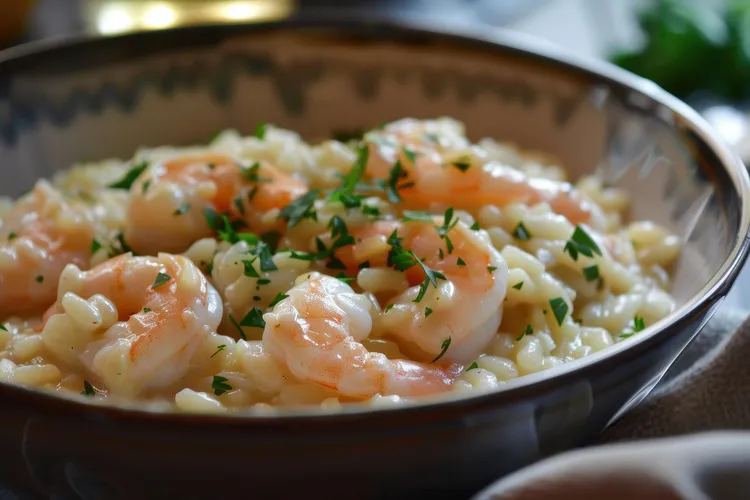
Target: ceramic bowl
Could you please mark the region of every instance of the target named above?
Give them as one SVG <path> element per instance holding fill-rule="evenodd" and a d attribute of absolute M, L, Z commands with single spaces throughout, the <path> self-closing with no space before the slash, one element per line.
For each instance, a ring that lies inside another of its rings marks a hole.
<path fill-rule="evenodd" d="M 0 53 L 0 191 L 18 196 L 36 182 L 79 160 L 130 156 L 137 147 L 202 142 L 218 129 L 232 127 L 249 134 L 260 120 L 297 130 L 309 138 L 322 138 L 337 130 L 371 126 L 396 118 L 452 116 L 465 122 L 472 139 L 489 136 L 547 152 L 559 158 L 574 176 L 595 171 L 633 196 L 632 217 L 657 221 L 682 236 L 686 246 L 675 268 L 674 293 L 680 304 L 676 312 L 627 341 L 572 363 L 507 383 L 501 391 L 436 404 L 334 414 L 299 413 L 276 417 L 169 414 L 88 405 L 0 382 L 0 474 L 7 489 L 45 498 L 210 498 L 236 496 L 259 498 L 362 498 L 467 497 L 498 477 L 545 456 L 590 442 L 614 419 L 644 397 L 720 304 L 748 254 L 748 175 L 743 167 L 694 111 L 650 83 L 605 64 L 580 61 L 553 48 L 501 32 L 476 29 L 467 34 L 390 23 L 316 20 L 245 26 L 205 26 L 95 40 L 52 41 Z"/>

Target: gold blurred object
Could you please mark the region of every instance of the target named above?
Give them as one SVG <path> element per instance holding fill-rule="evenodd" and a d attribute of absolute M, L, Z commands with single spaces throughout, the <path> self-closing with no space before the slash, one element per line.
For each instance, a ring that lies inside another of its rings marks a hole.
<path fill-rule="evenodd" d="M 0 0 L 0 45 L 5 45 L 14 41 L 22 36 L 27 26 L 27 22 L 30 14 L 35 3 L 35 0 Z"/>
<path fill-rule="evenodd" d="M 209 24 L 268 21 L 282 19 L 289 16 L 294 10 L 296 2 L 292 0 L 219 0 L 215 1 L 197 0 L 163 1 L 109 0 L 89 0 L 86 5 L 85 14 L 89 30 L 102 35 L 112 35 L 135 31 L 152 30 L 199 24 Z"/>

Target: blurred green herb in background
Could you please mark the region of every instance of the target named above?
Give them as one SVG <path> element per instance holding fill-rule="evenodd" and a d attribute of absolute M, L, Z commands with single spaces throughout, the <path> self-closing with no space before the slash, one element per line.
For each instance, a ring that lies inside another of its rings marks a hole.
<path fill-rule="evenodd" d="M 700 1 L 692 2 L 681 0 L 656 0 L 652 6 L 638 14 L 638 22 L 645 37 L 645 45 L 637 51 L 615 53 L 610 59 L 616 64 L 643 77 L 652 80 L 669 92 L 683 99 L 687 99 L 699 93 L 708 93 L 714 97 L 732 101 L 750 100 L 750 0 L 725 0 L 723 9 L 715 9 Z"/>

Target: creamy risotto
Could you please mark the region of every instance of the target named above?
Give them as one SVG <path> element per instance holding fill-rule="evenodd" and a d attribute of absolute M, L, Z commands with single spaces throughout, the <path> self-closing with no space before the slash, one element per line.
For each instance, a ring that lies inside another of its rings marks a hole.
<path fill-rule="evenodd" d="M 628 197 L 590 176 L 569 184 L 564 168 L 553 160 L 487 139 L 471 144 L 461 123 L 446 118 L 424 121 L 406 119 L 383 125 L 355 138 L 307 144 L 294 132 L 260 124 L 252 137 L 225 130 L 204 147 L 142 149 L 131 159 L 77 165 L 50 181 L 42 180 L 21 200 L 3 200 L 0 239 L 0 379 L 90 400 L 169 407 L 185 411 L 271 410 L 282 406 L 313 405 L 336 409 L 348 404 L 383 405 L 443 396 L 451 392 L 492 390 L 513 379 L 578 359 L 627 339 L 671 312 L 676 305 L 669 293 L 669 269 L 681 249 L 679 239 L 649 221 L 627 222 Z"/>

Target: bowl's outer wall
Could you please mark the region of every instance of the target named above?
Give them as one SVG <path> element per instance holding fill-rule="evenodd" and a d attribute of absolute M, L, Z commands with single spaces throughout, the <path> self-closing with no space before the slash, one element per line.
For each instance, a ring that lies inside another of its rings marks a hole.
<path fill-rule="evenodd" d="M 202 142 L 219 129 L 232 127 L 248 134 L 260 120 L 297 130 L 308 138 L 321 138 L 336 130 L 362 127 L 405 116 L 430 117 L 445 115 L 463 119 L 472 138 L 495 137 L 555 155 L 576 176 L 597 170 L 605 179 L 638 196 L 632 216 L 655 220 L 683 236 L 688 244 L 676 269 L 675 294 L 682 303 L 692 299 L 731 257 L 737 243 L 745 240 L 744 209 L 736 177 L 682 116 L 640 91 L 523 51 L 394 28 L 347 25 L 335 29 L 297 30 L 245 27 L 220 27 L 178 30 L 70 46 L 0 61 L 0 188 L 4 194 L 17 195 L 75 161 L 129 156 L 140 146 Z M 546 455 L 591 441 L 621 407 L 642 398 L 717 306 L 727 287 L 722 286 L 661 331 L 629 347 L 615 348 L 613 356 L 527 387 L 449 404 L 385 413 L 282 420 L 199 419 L 130 414 L 78 405 L 0 383 L 0 474 L 14 487 L 57 498 L 211 498 L 235 493 L 260 498 L 289 498 L 302 492 L 314 498 L 405 498 L 430 491 L 438 497 L 467 496 L 494 479 Z"/>

